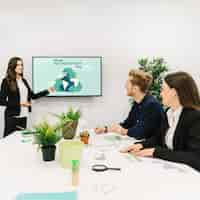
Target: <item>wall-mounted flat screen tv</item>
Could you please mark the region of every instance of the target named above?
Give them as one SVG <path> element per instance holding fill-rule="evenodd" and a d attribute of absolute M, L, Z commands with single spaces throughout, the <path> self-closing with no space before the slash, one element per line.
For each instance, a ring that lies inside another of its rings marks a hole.
<path fill-rule="evenodd" d="M 85 57 L 73 57 L 65 56 L 61 57 L 61 56 L 57 57 L 57 56 L 53 57 L 45 56 L 33 56 L 32 59 L 32 84 L 34 92 L 38 92 L 51 86 L 55 88 L 56 91 L 48 96 L 55 96 L 59 97 L 66 96 L 102 96 L 102 57 L 98 56 Z"/>

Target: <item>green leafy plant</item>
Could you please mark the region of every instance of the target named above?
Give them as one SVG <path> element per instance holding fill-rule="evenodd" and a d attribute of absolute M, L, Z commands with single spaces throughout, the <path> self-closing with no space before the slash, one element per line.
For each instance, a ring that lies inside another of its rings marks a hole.
<path fill-rule="evenodd" d="M 44 146 L 50 146 L 54 145 L 61 139 L 61 135 L 59 129 L 58 131 L 57 125 L 50 125 L 48 122 L 44 121 L 35 126 L 35 132 L 36 130 L 35 139 L 36 139 L 35 143 L 39 145 L 39 147 Z"/>
<path fill-rule="evenodd" d="M 61 114 L 52 114 L 59 119 L 59 126 L 58 124 L 57 129 L 62 128 L 66 123 L 75 122 L 73 121 L 78 121 L 80 119 L 81 115 L 81 114 L 80 110 L 74 110 L 73 108 L 69 108 L 69 109 L 66 113 L 62 112 Z"/>
<path fill-rule="evenodd" d="M 75 110 L 72 108 L 70 108 L 66 113 L 56 114 L 52 114 L 59 119 L 59 120 L 58 124 L 57 129 L 62 131 L 62 132 L 64 139 L 73 139 L 76 133 L 77 128 L 79 120 L 81 116 L 81 114 L 80 110 Z"/>
<path fill-rule="evenodd" d="M 147 58 L 140 58 L 138 61 L 139 65 L 140 65 L 139 69 L 146 71 L 144 72 L 149 72 L 152 76 L 153 77 L 153 81 L 151 86 L 150 89 L 150 93 L 160 101 L 161 101 L 161 97 L 160 95 L 162 80 L 165 73 L 168 72 L 169 69 L 167 64 L 164 60 L 163 58 L 158 57 L 156 58 L 151 59 Z"/>

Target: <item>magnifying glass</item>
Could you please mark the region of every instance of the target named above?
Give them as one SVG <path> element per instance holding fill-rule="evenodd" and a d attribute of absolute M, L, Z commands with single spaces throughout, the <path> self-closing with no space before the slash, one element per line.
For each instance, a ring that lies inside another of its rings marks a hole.
<path fill-rule="evenodd" d="M 120 168 L 112 168 L 108 167 L 105 165 L 97 164 L 99 165 L 94 165 L 92 166 L 92 170 L 97 172 L 101 172 L 105 171 L 110 170 L 120 171 L 122 169 Z"/>

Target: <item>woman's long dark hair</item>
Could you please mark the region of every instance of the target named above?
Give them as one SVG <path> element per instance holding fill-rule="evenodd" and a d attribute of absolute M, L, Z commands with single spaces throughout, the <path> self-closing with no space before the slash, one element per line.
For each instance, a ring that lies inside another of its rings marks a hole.
<path fill-rule="evenodd" d="M 20 61 L 23 63 L 23 60 L 19 57 L 13 57 L 9 60 L 8 65 L 6 76 L 6 79 L 8 83 L 9 87 L 12 91 L 16 91 L 17 87 L 16 78 L 16 74 L 15 70 L 17 66 L 17 62 Z M 23 77 L 23 74 L 22 75 Z"/>
<path fill-rule="evenodd" d="M 192 76 L 185 72 L 175 72 L 177 73 L 172 73 L 167 75 L 164 79 L 170 88 L 174 88 L 176 91 L 178 95 L 179 99 L 180 102 L 183 107 L 198 109 L 199 111 L 200 107 L 200 97 L 199 93 L 198 88 Z"/>

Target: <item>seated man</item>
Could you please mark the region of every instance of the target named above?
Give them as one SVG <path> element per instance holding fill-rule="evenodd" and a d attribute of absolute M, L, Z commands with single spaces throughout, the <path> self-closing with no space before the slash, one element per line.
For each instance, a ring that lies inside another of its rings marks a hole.
<path fill-rule="evenodd" d="M 105 126 L 106 127 L 95 128 L 95 132 L 98 134 L 110 132 L 114 132 L 118 133 L 122 135 L 127 135 L 134 138 L 139 139 L 145 139 L 151 137 L 156 131 L 160 126 L 161 120 L 164 115 L 164 112 L 160 103 L 152 96 L 147 93 L 151 85 L 152 81 L 152 76 L 148 73 L 141 70 L 130 70 L 128 79 L 126 82 L 126 86 L 127 95 L 133 98 L 134 102 L 130 112 L 126 120 L 119 124 L 114 124 L 109 127 Z"/>

